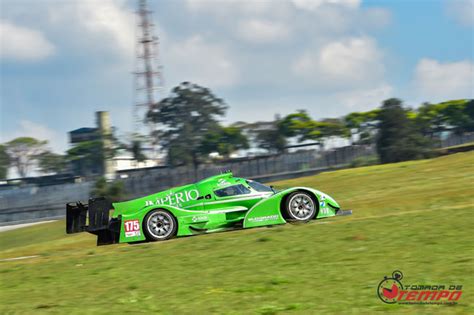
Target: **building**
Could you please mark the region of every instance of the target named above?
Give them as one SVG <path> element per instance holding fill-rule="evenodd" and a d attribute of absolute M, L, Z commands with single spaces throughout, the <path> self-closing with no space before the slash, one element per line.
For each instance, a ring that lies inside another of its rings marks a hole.
<path fill-rule="evenodd" d="M 70 144 L 76 144 L 81 142 L 98 140 L 100 139 L 100 135 L 97 128 L 83 127 L 69 132 L 69 140 Z"/>
<path fill-rule="evenodd" d="M 157 166 L 161 158 L 155 160 L 147 159 L 141 162 L 135 161 L 131 153 L 124 149 L 116 150 L 113 158 L 103 159 L 104 152 L 108 149 L 114 149 L 112 139 L 113 133 L 110 121 L 109 113 L 105 111 L 98 111 L 96 114 L 96 127 L 84 127 L 73 130 L 69 132 L 69 140 L 70 146 L 78 148 L 83 145 L 85 154 L 92 158 L 77 159 L 72 161 L 72 167 L 74 174 L 85 176 L 104 176 L 110 179 L 114 178 L 116 171 Z M 101 147 L 97 147 L 97 143 L 93 144 L 94 141 L 101 141 Z M 144 154 L 150 153 L 148 148 L 143 148 Z M 95 149 L 93 153 L 90 149 L 91 147 Z M 102 161 L 100 164 L 94 161 Z"/>
<path fill-rule="evenodd" d="M 96 111 L 96 127 L 82 127 L 69 132 L 69 137 L 71 148 L 75 148 L 79 150 L 76 160 L 72 160 L 72 169 L 75 174 L 83 176 L 99 176 L 113 177 L 115 172 L 112 161 L 109 159 L 104 158 L 107 149 L 111 149 L 112 145 L 111 141 L 112 131 L 110 123 L 109 113 L 106 111 Z M 79 156 L 83 151 L 83 157 Z"/>

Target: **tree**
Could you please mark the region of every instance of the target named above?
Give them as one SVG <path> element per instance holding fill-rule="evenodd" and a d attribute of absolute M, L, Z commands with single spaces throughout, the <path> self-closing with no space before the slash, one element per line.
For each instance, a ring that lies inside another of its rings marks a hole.
<path fill-rule="evenodd" d="M 129 140 L 127 144 L 122 144 L 117 147 L 119 147 L 126 150 L 131 153 L 134 161 L 137 164 L 146 160 L 147 156 L 144 154 L 143 145 L 145 139 L 142 135 L 135 133 L 131 135 L 131 139 Z"/>
<path fill-rule="evenodd" d="M 422 134 L 432 139 L 439 139 L 443 133 L 449 131 L 457 134 L 461 134 L 474 131 L 474 100 L 453 100 L 437 104 L 423 103 L 418 109 L 415 114 L 414 121 Z"/>
<path fill-rule="evenodd" d="M 474 132 L 474 99 L 469 99 L 464 105 L 463 112 L 464 114 L 467 118 L 462 127 L 464 132 Z"/>
<path fill-rule="evenodd" d="M 381 109 L 376 109 L 371 111 L 363 112 L 354 112 L 349 114 L 344 117 L 344 122 L 345 126 L 348 130 L 349 136 L 353 144 L 372 144 L 374 141 L 378 126 L 378 117 Z M 355 137 L 357 137 L 357 141 L 353 141 Z"/>
<path fill-rule="evenodd" d="M 377 151 L 382 163 L 389 163 L 420 158 L 428 156 L 431 152 L 430 142 L 423 137 L 415 127 L 412 121 L 410 121 L 407 115 L 407 110 L 403 109 L 402 102 L 398 99 L 393 98 L 384 101 L 379 116 L 379 131 L 377 139 Z"/>
<path fill-rule="evenodd" d="M 115 149 L 111 148 L 104 148 L 104 144 L 102 140 L 93 140 L 91 141 L 87 141 L 81 142 L 76 145 L 72 148 L 67 151 L 67 158 L 72 164 L 75 173 L 82 175 L 99 174 L 103 173 L 103 166 L 105 159 L 112 159 L 115 153 Z"/>
<path fill-rule="evenodd" d="M 70 163 L 75 174 L 88 176 L 87 175 L 103 174 L 105 171 L 105 161 L 110 160 L 115 156 L 118 150 L 124 147 L 124 145 L 118 141 L 114 134 L 114 129 L 112 129 L 112 133 L 108 134 L 101 134 L 97 140 L 93 140 L 80 142 L 67 151 L 67 159 Z"/>
<path fill-rule="evenodd" d="M 122 200 L 123 196 L 123 183 L 118 181 L 110 183 L 106 182 L 105 178 L 101 177 L 95 183 L 94 187 L 91 192 L 91 198 L 104 197 L 112 202 L 116 202 Z"/>
<path fill-rule="evenodd" d="M 8 173 L 8 171 L 10 164 L 10 157 L 7 152 L 5 145 L 0 145 L 0 180 L 2 180 L 6 178 Z"/>
<path fill-rule="evenodd" d="M 347 138 L 350 136 L 350 132 L 348 128 L 344 125 L 344 122 L 340 119 L 334 118 L 332 119 L 324 119 L 319 122 L 318 121 L 317 127 L 320 131 L 321 135 L 321 138 L 339 137 L 343 138 Z"/>
<path fill-rule="evenodd" d="M 146 157 L 143 152 L 142 143 L 140 140 L 133 140 L 131 144 L 131 150 L 130 148 L 134 160 L 139 163 L 145 161 L 146 159 Z"/>
<path fill-rule="evenodd" d="M 173 89 L 171 95 L 163 100 L 153 109 L 149 111 L 147 116 L 148 120 L 163 125 L 155 134 L 161 147 L 168 151 L 168 162 L 173 165 L 178 165 L 182 164 L 193 165 L 195 169 L 202 160 L 207 158 L 207 153 L 202 149 L 205 138 L 210 132 L 218 132 L 219 128 L 218 117 L 224 116 L 227 106 L 223 100 L 217 97 L 207 88 L 187 82 L 183 82 L 178 86 Z"/>
<path fill-rule="evenodd" d="M 285 136 L 278 127 L 277 121 L 271 129 L 262 130 L 257 132 L 256 137 L 256 143 L 262 148 L 268 151 L 278 153 L 283 153 L 287 145 L 287 140 Z"/>
<path fill-rule="evenodd" d="M 65 156 L 48 151 L 44 151 L 38 155 L 38 165 L 42 173 L 46 174 L 55 173 L 60 173 L 65 171 L 67 166 L 67 161 Z"/>
<path fill-rule="evenodd" d="M 213 152 L 217 152 L 227 158 L 234 152 L 238 150 L 244 149 L 248 149 L 249 145 L 247 137 L 243 134 L 241 129 L 237 127 L 233 126 L 227 127 L 220 127 L 215 130 L 209 131 L 204 137 L 201 148 L 203 152 L 208 154 Z"/>
<path fill-rule="evenodd" d="M 264 130 L 258 132 L 256 139 L 257 144 L 262 148 L 268 151 L 278 153 L 283 153 L 287 145 L 287 141 L 285 137 L 276 129 Z"/>
<path fill-rule="evenodd" d="M 278 128 L 285 137 L 296 137 L 299 142 L 302 142 L 307 140 L 322 141 L 327 138 L 334 137 L 342 137 L 344 138 L 349 137 L 349 131 L 344 122 L 339 119 L 334 118 L 325 119 L 318 121 L 313 120 L 305 110 L 301 110 L 296 113 L 290 114 L 288 115 L 278 123 Z"/>
<path fill-rule="evenodd" d="M 439 104 L 439 110 L 444 117 L 446 122 L 450 127 L 453 132 L 457 134 L 462 134 L 466 132 L 470 132 L 474 131 L 474 100 L 451 100 L 453 101 L 444 102 Z"/>
<path fill-rule="evenodd" d="M 280 121 L 277 124 L 278 129 L 282 134 L 284 136 L 288 138 L 296 137 L 300 143 L 308 139 L 314 140 L 318 139 L 321 135 L 320 131 L 317 128 L 317 123 L 311 119 L 308 113 L 304 110 L 300 110 L 296 113 L 293 113 L 286 116 Z"/>
<path fill-rule="evenodd" d="M 39 154 L 44 152 L 47 141 L 43 141 L 30 137 L 20 137 L 10 141 L 5 144 L 6 151 L 10 159 L 11 165 L 15 167 L 20 177 L 26 177 L 31 168 L 37 161 Z"/>
<path fill-rule="evenodd" d="M 445 115 L 443 115 L 441 106 L 438 104 L 423 103 L 418 109 L 414 120 L 418 128 L 423 135 L 427 136 L 432 139 L 440 136 L 442 132 L 447 130 L 447 121 Z"/>

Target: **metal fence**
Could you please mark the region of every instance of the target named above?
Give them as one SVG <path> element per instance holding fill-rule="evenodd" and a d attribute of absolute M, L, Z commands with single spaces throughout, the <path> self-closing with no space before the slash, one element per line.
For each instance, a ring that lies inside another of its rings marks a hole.
<path fill-rule="evenodd" d="M 72 201 L 87 200 L 93 184 L 92 182 L 86 182 L 84 183 L 75 183 L 46 186 L 39 186 L 17 187 L 7 190 L 0 191 L 0 226 L 10 224 L 36 221 L 54 218 L 65 215 L 65 203 Z"/>
<path fill-rule="evenodd" d="M 442 148 L 459 145 L 467 143 L 474 142 L 474 133 L 464 133 L 466 134 L 459 135 L 453 134 L 448 137 L 445 139 L 441 140 L 439 147 Z"/>
<path fill-rule="evenodd" d="M 124 185 L 126 191 L 130 197 L 136 197 L 145 195 L 171 187 L 193 182 L 219 173 L 226 170 L 230 170 L 237 176 L 248 178 L 266 180 L 278 175 L 289 174 L 297 174 L 301 172 L 321 171 L 326 169 L 346 166 L 355 159 L 362 156 L 371 156 L 375 154 L 374 149 L 370 146 L 348 146 L 345 147 L 323 152 L 316 150 L 309 150 L 279 155 L 250 158 L 201 165 L 196 169 L 189 167 L 165 168 L 150 168 L 142 170 L 136 170 L 128 172 L 121 172 L 121 176 L 126 175 L 127 179 L 121 179 Z"/>

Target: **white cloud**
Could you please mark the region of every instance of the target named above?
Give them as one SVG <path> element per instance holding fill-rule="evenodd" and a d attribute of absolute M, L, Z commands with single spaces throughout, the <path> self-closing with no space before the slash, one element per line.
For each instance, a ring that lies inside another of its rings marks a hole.
<path fill-rule="evenodd" d="M 474 62 L 466 60 L 464 61 L 442 63 L 436 60 L 424 58 L 420 60 L 415 69 L 414 82 L 419 97 L 427 101 L 441 101 L 449 99 L 474 98 Z"/>
<path fill-rule="evenodd" d="M 339 93 L 335 94 L 334 98 L 337 103 L 343 105 L 347 110 L 354 111 L 360 111 L 371 110 L 379 106 L 382 101 L 392 97 L 393 89 L 390 85 L 383 83 L 382 84 L 373 88 L 363 89 L 357 89 Z M 341 112 L 346 112 L 346 109 Z"/>
<path fill-rule="evenodd" d="M 238 68 L 232 59 L 230 52 L 222 45 L 216 43 L 206 42 L 200 35 L 195 35 L 183 41 L 174 43 L 169 42 L 169 47 L 164 53 L 164 58 L 167 65 L 167 69 L 171 69 L 167 73 L 167 77 L 172 77 L 175 85 L 182 81 L 190 81 L 197 84 L 208 86 L 212 88 L 219 87 L 226 87 L 237 83 L 239 76 Z"/>
<path fill-rule="evenodd" d="M 257 1 L 243 0 L 229 0 L 225 1 L 213 0 L 186 0 L 186 8 L 197 17 L 204 17 L 205 24 L 217 21 L 219 29 L 224 28 L 237 34 L 240 39 L 244 28 L 243 20 L 254 24 L 246 27 L 246 30 L 254 30 L 260 33 L 270 28 L 273 35 L 275 27 L 298 31 L 298 37 L 310 34 L 318 37 L 332 35 L 328 33 L 340 33 L 361 30 L 370 30 L 386 26 L 390 20 L 390 15 L 387 10 L 375 7 L 369 8 L 360 8 L 360 0 L 280 0 L 276 2 L 268 0 Z M 262 26 L 262 30 L 256 29 Z"/>
<path fill-rule="evenodd" d="M 374 95 L 384 95 L 383 58 L 375 41 L 368 37 L 359 37 L 353 34 L 370 34 L 390 18 L 386 10 L 360 6 L 360 1 L 299 1 L 295 4 L 290 0 L 269 1 L 233 0 L 188 0 L 184 1 L 148 2 L 155 11 L 153 22 L 163 22 L 167 34 L 157 25 L 157 33 L 161 38 L 160 49 L 167 91 L 181 81 L 191 81 L 212 88 L 226 88 L 215 91 L 238 108 L 228 116 L 231 122 L 238 115 L 248 115 L 239 104 L 245 101 L 260 107 L 257 114 L 270 119 L 275 110 L 285 113 L 302 106 L 309 108 L 315 104 L 334 104 L 342 110 L 342 104 L 357 106 Z M 6 15 L 16 24 L 40 29 L 54 42 L 62 58 L 75 61 L 68 66 L 47 75 L 61 81 L 66 76 L 77 78 L 77 86 L 70 84 L 68 89 L 55 90 L 57 95 L 77 95 L 78 88 L 83 91 L 66 111 L 77 115 L 77 108 L 91 111 L 101 104 L 109 104 L 114 121 L 124 122 L 131 118 L 121 114 L 129 112 L 127 108 L 133 102 L 131 94 L 136 22 L 133 14 L 137 2 L 118 0 L 95 0 L 65 1 L 47 0 L 21 5 L 15 0 L 7 0 L 15 11 Z M 284 39 L 278 50 L 272 45 L 249 45 L 248 43 L 273 43 Z M 29 107 L 39 106 L 30 96 L 26 101 Z M 27 109 L 17 117 L 30 119 Z M 39 79 L 29 84 L 45 87 Z M 34 94 L 32 89 L 25 86 L 25 95 Z M 45 118 L 51 128 L 56 128 L 49 118 Z M 70 97 L 55 102 L 67 103 Z M 82 124 L 88 124 L 86 119 L 81 117 Z M 262 108 L 266 102 L 268 106 L 267 112 Z M 322 102 L 330 98 L 333 102 Z M 7 127 L 12 130 L 13 122 Z"/>
<path fill-rule="evenodd" d="M 447 11 L 449 15 L 450 15 L 462 25 L 470 26 L 474 25 L 474 0 L 457 0 L 455 1 L 447 1 Z"/>
<path fill-rule="evenodd" d="M 48 140 L 48 147 L 52 149 L 53 151 L 58 153 L 62 153 L 66 150 L 67 146 L 67 135 L 56 131 L 42 124 L 30 121 L 31 120 L 20 120 L 17 125 L 14 131 L 7 133 L 2 132 L 0 138 L 1 143 L 7 142 L 16 138 L 21 137 L 31 137 L 35 138 L 39 140 Z"/>
<path fill-rule="evenodd" d="M 43 33 L 38 30 L 16 25 L 6 21 L 0 21 L 0 57 L 5 59 L 27 61 L 37 61 L 49 57 L 55 53 L 55 47 L 51 42 L 47 40 Z"/>
<path fill-rule="evenodd" d="M 307 52 L 298 58 L 292 65 L 292 71 L 297 76 L 309 80 L 314 84 L 330 84 L 336 86 L 352 86 L 369 85 L 382 79 L 384 72 L 384 66 L 382 60 L 382 55 L 374 39 L 367 37 L 355 37 L 337 41 L 331 42 L 323 46 L 321 49 Z"/>
<path fill-rule="evenodd" d="M 133 56 L 135 47 L 135 30 L 136 26 L 134 14 L 131 8 L 126 5 L 126 1 L 120 0 L 119 1 L 113 0 L 89 1 L 77 1 L 58 3 L 54 2 L 48 8 L 48 24 L 55 29 L 61 29 L 65 32 L 61 36 L 71 42 L 83 47 L 84 51 L 95 49 L 105 49 L 116 52 L 129 58 Z"/>
<path fill-rule="evenodd" d="M 241 38 L 247 41 L 255 43 L 261 43 L 263 44 L 271 42 L 284 40 L 288 37 L 290 33 L 289 29 L 286 25 L 276 22 L 267 20 L 259 19 L 247 19 L 240 22 L 237 27 L 237 32 L 240 37 Z"/>
<path fill-rule="evenodd" d="M 10 42 L 14 42 L 33 57 L 49 55 L 56 51 L 61 55 L 75 58 L 85 56 L 89 58 L 99 55 L 106 55 L 115 62 L 115 57 L 133 58 L 135 51 L 135 30 L 137 26 L 134 10 L 126 0 L 92 0 L 70 1 L 44 0 L 40 2 L 33 1 L 27 5 L 22 1 L 14 2 L 6 2 L 5 11 L 9 21 L 15 23 L 19 31 L 8 24 L 2 26 L 2 50 L 12 51 L 15 46 L 3 44 L 3 37 Z M 40 49 L 29 49 L 28 45 L 36 44 Z M 54 42 L 56 49 L 47 41 L 45 37 Z"/>
<path fill-rule="evenodd" d="M 186 0 L 186 4 L 187 8 L 193 11 L 207 12 L 211 12 L 217 15 L 220 15 L 228 17 L 228 12 L 232 11 L 236 13 L 245 14 L 258 14 L 267 12 L 274 6 L 271 0 L 260 0 L 256 1 L 250 0 L 227 0 L 224 2 L 221 0 Z"/>
<path fill-rule="evenodd" d="M 389 25 L 392 21 L 391 12 L 385 9 L 381 8 L 367 8 L 364 12 L 359 12 L 360 16 L 359 21 L 355 22 L 364 26 L 368 29 L 374 30 L 378 30 L 383 28 Z"/>
<path fill-rule="evenodd" d="M 292 0 L 292 2 L 297 8 L 307 10 L 313 11 L 316 10 L 325 5 L 336 5 L 349 8 L 355 8 L 359 7 L 361 1 L 359 0 Z"/>
<path fill-rule="evenodd" d="M 110 36 L 119 48 L 128 55 L 132 55 L 133 53 L 135 41 L 134 34 L 135 25 L 133 13 L 128 8 L 124 7 L 123 2 L 109 1 L 100 0 L 102 1 L 86 2 L 78 1 L 80 19 L 86 28 L 90 33 L 101 32 Z"/>

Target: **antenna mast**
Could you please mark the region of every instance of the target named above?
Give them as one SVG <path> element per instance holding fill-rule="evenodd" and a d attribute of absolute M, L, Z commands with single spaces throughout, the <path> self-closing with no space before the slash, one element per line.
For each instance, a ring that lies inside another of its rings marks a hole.
<path fill-rule="evenodd" d="M 159 43 L 158 37 L 154 35 L 154 24 L 152 21 L 152 11 L 148 9 L 147 0 L 139 0 L 139 7 L 137 13 L 138 17 L 137 40 L 136 45 L 135 84 L 135 102 L 133 114 L 134 118 L 135 130 L 137 132 L 141 131 L 146 122 L 146 115 L 148 111 L 155 107 L 161 98 L 161 94 L 163 89 L 162 71 L 159 61 L 158 49 Z M 150 136 L 153 137 L 152 133 L 157 129 L 154 123 L 148 122 Z M 154 148 L 154 141 L 150 141 Z"/>

